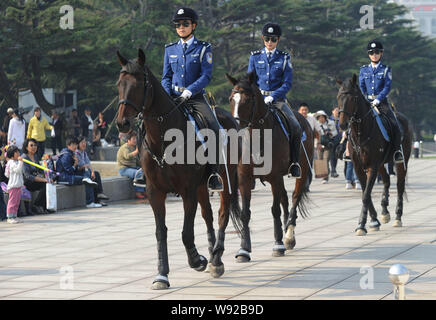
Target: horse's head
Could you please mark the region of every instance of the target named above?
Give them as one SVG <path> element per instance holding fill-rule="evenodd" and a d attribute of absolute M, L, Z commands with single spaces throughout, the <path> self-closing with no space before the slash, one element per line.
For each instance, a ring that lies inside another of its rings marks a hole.
<path fill-rule="evenodd" d="M 117 51 L 118 60 L 122 68 L 120 72 L 119 78 L 116 84 L 118 89 L 119 94 L 118 113 L 116 123 L 118 130 L 123 133 L 126 133 L 133 128 L 134 118 L 143 110 L 145 102 L 146 81 L 145 60 L 145 54 L 140 48 L 138 51 L 138 57 L 136 61 L 132 60 L 128 60 L 125 58 Z"/>
<path fill-rule="evenodd" d="M 256 109 L 257 101 L 261 96 L 259 90 L 256 85 L 255 79 L 255 75 L 253 72 L 248 74 L 243 78 L 238 80 L 232 77 L 226 73 L 226 77 L 233 86 L 232 92 L 229 98 L 229 100 L 233 117 L 241 124 L 241 127 L 245 127 L 253 122 Z"/>
<path fill-rule="evenodd" d="M 340 87 L 337 96 L 339 112 L 339 125 L 342 130 L 346 130 L 348 127 L 350 119 L 357 114 L 358 103 L 358 99 L 361 94 L 361 92 L 357 83 L 357 78 L 356 74 L 353 74 L 353 77 L 348 79 L 343 82 L 339 80 L 336 80 Z"/>

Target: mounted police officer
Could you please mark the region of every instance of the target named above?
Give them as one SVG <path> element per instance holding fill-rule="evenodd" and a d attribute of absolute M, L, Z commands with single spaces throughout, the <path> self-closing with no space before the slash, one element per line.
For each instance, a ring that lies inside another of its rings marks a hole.
<path fill-rule="evenodd" d="M 165 50 L 163 70 L 163 74 L 161 83 L 165 90 L 174 98 L 184 100 L 188 100 L 189 105 L 202 114 L 208 124 L 209 129 L 213 130 L 217 139 L 216 144 L 218 150 L 219 142 L 219 124 L 214 114 L 204 98 L 205 88 L 210 83 L 212 72 L 212 52 L 211 45 L 204 41 L 198 41 L 194 35 L 194 32 L 197 26 L 198 16 L 194 10 L 190 8 L 183 7 L 177 10 L 173 17 L 173 22 L 180 40 L 166 45 Z M 208 180 L 208 186 L 211 191 L 223 191 L 222 180 L 218 173 L 220 150 L 216 151 L 216 163 L 211 164 L 211 175 Z"/>
<path fill-rule="evenodd" d="M 360 70 L 359 80 L 360 88 L 364 96 L 370 101 L 372 105 L 378 108 L 380 112 L 387 116 L 387 117 L 392 124 L 394 129 L 392 140 L 394 149 L 394 159 L 395 163 L 400 163 L 404 161 L 404 157 L 400 148 L 401 138 L 400 128 L 396 117 L 390 105 L 387 100 L 387 97 L 391 89 L 392 83 L 392 72 L 390 67 L 381 63 L 381 61 L 383 54 L 383 47 L 382 43 L 376 40 L 374 40 L 368 43 L 367 50 L 371 63 L 367 65 L 362 66 Z"/>
<path fill-rule="evenodd" d="M 287 103 L 286 98 L 286 93 L 291 89 L 292 81 L 292 69 L 291 58 L 289 54 L 278 50 L 277 48 L 282 32 L 280 26 L 274 23 L 266 23 L 262 30 L 262 38 L 266 48 L 252 52 L 249 60 L 248 73 L 254 71 L 257 76 L 257 84 L 264 98 L 265 103 L 281 110 L 285 115 L 290 126 L 290 146 L 291 164 L 288 172 L 294 177 L 301 178 L 301 171 L 299 163 L 299 155 L 302 132 L 302 130 L 294 114 Z"/>

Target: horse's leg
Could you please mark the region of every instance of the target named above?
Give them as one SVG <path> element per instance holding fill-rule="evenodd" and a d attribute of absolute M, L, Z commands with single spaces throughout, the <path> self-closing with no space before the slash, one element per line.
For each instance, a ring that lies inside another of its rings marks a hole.
<path fill-rule="evenodd" d="M 206 185 L 203 184 L 199 186 L 197 191 L 198 201 L 200 203 L 202 216 L 206 224 L 207 230 L 207 236 L 209 247 L 208 246 L 210 260 L 212 259 L 212 254 L 213 250 L 216 240 L 215 232 L 213 226 L 213 213 L 209 199 L 209 193 Z M 210 265 L 209 261 L 208 267 Z"/>
<path fill-rule="evenodd" d="M 365 227 L 367 220 L 368 209 L 370 209 L 371 214 L 371 218 L 376 220 L 376 213 L 374 207 L 372 203 L 371 194 L 376 178 L 377 170 L 373 168 L 367 169 L 366 180 L 364 176 L 362 180 L 365 180 L 365 187 L 363 191 L 362 199 L 362 203 L 363 203 L 360 217 L 358 226 L 356 229 L 356 235 L 361 236 L 366 235 L 367 231 Z M 359 175 L 359 181 L 361 178 Z M 374 225 L 369 225 L 372 227 Z M 375 211 L 375 215 L 373 214 Z"/>
<path fill-rule="evenodd" d="M 296 244 L 295 233 L 296 221 L 297 217 L 298 199 L 299 199 L 298 195 L 302 190 L 302 188 L 305 188 L 306 179 L 304 179 L 304 168 L 302 165 L 302 179 L 296 179 L 296 183 L 294 191 L 292 195 L 292 206 L 289 214 L 288 209 L 288 198 L 287 191 L 283 188 L 281 201 L 284 214 L 284 230 L 285 234 L 284 241 L 285 248 L 288 250 L 292 250 Z"/>
<path fill-rule="evenodd" d="M 241 245 L 239 250 L 235 257 L 237 262 L 242 263 L 249 262 L 251 259 L 250 255 L 251 249 L 251 242 L 249 224 L 251 216 L 250 206 L 252 186 L 254 179 L 251 172 L 250 174 L 241 174 L 239 177 L 240 185 L 239 183 L 239 188 L 242 200 L 242 222 L 243 224 L 241 232 Z"/>
<path fill-rule="evenodd" d="M 167 243 L 167 228 L 165 224 L 166 209 L 165 208 L 165 200 L 166 194 L 163 192 L 154 189 L 151 184 L 147 189 L 147 195 L 150 200 L 150 204 L 153 210 L 155 218 L 156 232 L 157 245 L 158 251 L 158 274 L 153 282 L 151 289 L 156 290 L 166 289 L 170 286 L 168 278 L 169 268 L 168 256 Z"/>
<path fill-rule="evenodd" d="M 379 171 L 383 180 L 384 188 L 383 194 L 381 202 L 382 210 L 381 217 L 380 221 L 384 224 L 388 223 L 390 220 L 390 215 L 388 210 L 389 202 L 389 197 L 390 179 L 389 174 L 388 174 L 384 165 L 382 165 Z"/>
<path fill-rule="evenodd" d="M 181 194 L 183 199 L 184 211 L 184 221 L 182 235 L 182 240 L 185 247 L 187 253 L 189 266 L 197 271 L 204 271 L 207 265 L 207 259 L 203 256 L 199 254 L 195 246 L 194 239 L 194 224 L 195 216 L 197 208 L 197 195 L 196 190 L 187 190 Z"/>
<path fill-rule="evenodd" d="M 275 244 L 273 248 L 273 256 L 277 257 L 284 256 L 286 250 L 282 240 L 283 240 L 283 232 L 282 228 L 281 215 L 280 202 L 282 197 L 282 193 L 284 188 L 284 184 L 283 177 L 279 176 L 273 181 L 271 181 L 271 187 L 273 195 L 273 206 L 271 207 L 271 211 L 273 216 L 274 230 Z"/>
<path fill-rule="evenodd" d="M 225 248 L 224 249 L 225 231 L 229 222 L 230 210 L 230 196 L 227 181 L 224 181 L 224 191 L 220 192 L 221 203 L 220 205 L 218 221 L 219 228 L 218 231 L 218 235 L 213 251 L 211 260 L 210 271 L 211 275 L 215 278 L 217 278 L 223 275 L 225 271 L 224 265 L 221 259 Z M 230 171 L 229 175 L 233 176 L 234 171 Z M 233 190 L 231 191 L 237 192 L 237 190 Z M 234 180 L 232 178 L 231 182 Z M 232 183 L 233 187 L 235 185 Z"/>
<path fill-rule="evenodd" d="M 405 189 L 405 180 L 407 172 L 407 166 L 405 170 L 404 167 L 403 163 L 398 163 L 400 164 L 396 164 L 397 174 L 397 193 L 396 216 L 395 221 L 393 225 L 395 227 L 402 227 L 402 223 L 401 219 L 403 212 L 403 197 Z"/>

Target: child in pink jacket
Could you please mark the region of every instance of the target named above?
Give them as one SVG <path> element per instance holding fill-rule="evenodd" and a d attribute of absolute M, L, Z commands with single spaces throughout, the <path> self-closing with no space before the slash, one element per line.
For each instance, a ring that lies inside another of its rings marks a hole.
<path fill-rule="evenodd" d="M 7 158 L 9 159 L 6 165 L 5 172 L 5 176 L 9 179 L 7 188 L 8 190 L 9 198 L 7 208 L 7 223 L 14 224 L 22 222 L 17 216 L 18 211 L 20 203 L 21 195 L 21 189 L 24 184 L 23 173 L 23 163 L 18 148 L 15 146 L 10 146 L 7 150 Z"/>

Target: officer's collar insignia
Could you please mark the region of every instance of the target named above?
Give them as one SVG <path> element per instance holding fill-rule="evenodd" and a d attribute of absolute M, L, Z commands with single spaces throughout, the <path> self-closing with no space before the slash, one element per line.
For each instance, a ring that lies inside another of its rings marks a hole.
<path fill-rule="evenodd" d="M 184 14 L 184 10 L 182 9 L 181 9 L 176 13 L 179 15 Z"/>

